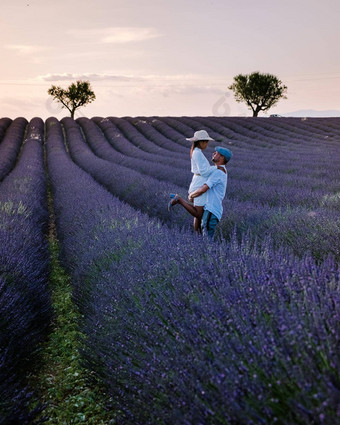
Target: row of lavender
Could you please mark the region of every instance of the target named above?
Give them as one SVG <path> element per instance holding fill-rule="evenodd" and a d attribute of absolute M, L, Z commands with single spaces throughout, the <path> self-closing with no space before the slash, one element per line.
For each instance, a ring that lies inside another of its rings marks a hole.
<path fill-rule="evenodd" d="M 71 152 L 75 160 L 113 193 L 140 209 L 169 223 L 188 225 L 190 219 L 177 210 L 171 217 L 165 210 L 168 193 L 175 192 L 185 196 L 191 177 L 189 170 L 189 146 L 185 138 L 200 128 L 205 128 L 217 141 L 208 150 L 208 158 L 217 143 L 231 146 L 234 155 L 229 167 L 229 180 L 227 197 L 224 203 L 225 215 L 220 225 L 220 231 L 227 240 L 235 227 L 240 235 L 250 229 L 258 238 L 270 235 L 280 244 L 291 245 L 299 256 L 309 249 L 316 258 L 324 258 L 329 252 L 340 259 L 340 219 L 339 215 L 340 169 L 338 165 L 340 157 L 340 132 L 332 127 L 324 126 L 323 133 L 312 126 L 308 133 L 304 128 L 300 139 L 291 139 L 291 130 L 286 129 L 285 141 L 279 146 L 275 144 L 276 138 L 275 127 L 271 131 L 271 138 L 264 147 L 251 130 L 245 145 L 240 145 L 243 137 L 240 127 L 246 134 L 248 120 L 244 119 L 237 124 L 237 119 L 225 119 L 217 124 L 213 118 L 138 118 L 95 118 L 91 119 L 83 118 L 76 120 L 82 131 L 76 129 L 76 124 L 66 119 L 62 120 L 65 127 L 73 127 L 73 133 L 78 132 L 78 146 L 75 151 L 72 147 L 76 141 L 70 141 Z M 223 130 L 236 126 L 233 140 L 223 135 Z M 79 150 L 87 151 L 88 165 L 79 159 Z M 121 185 L 121 181 L 129 181 L 126 189 Z M 300 120 L 289 125 L 299 127 Z M 270 120 L 257 120 L 263 125 Z M 254 128 L 262 128 L 253 121 Z M 324 138 L 328 131 L 330 141 Z M 98 165 L 96 169 L 92 168 L 95 161 Z M 112 179 L 118 184 L 113 186 Z M 85 139 L 89 147 L 85 146 Z"/>
<path fill-rule="evenodd" d="M 114 195 L 141 211 L 149 214 L 149 215 L 169 224 L 173 218 L 167 209 L 169 194 L 175 188 L 180 188 L 164 180 L 157 179 L 157 173 L 152 173 L 154 168 L 160 173 L 156 162 L 155 166 L 150 161 L 146 164 L 147 168 L 143 165 L 143 159 L 140 163 L 135 157 L 132 162 L 118 160 L 113 163 L 110 154 L 114 152 L 111 147 L 107 147 L 108 152 L 101 155 L 107 159 L 100 158 L 94 154 L 86 142 L 83 133 L 87 135 L 88 140 L 92 140 L 94 149 L 97 143 L 103 142 L 104 138 L 94 123 L 90 120 L 83 121 L 82 130 L 75 121 L 68 117 L 61 120 L 66 135 L 66 139 L 70 153 L 75 163 L 95 178 L 98 182 L 109 190 Z M 173 224 L 179 227 L 189 227 L 191 222 L 186 214 L 178 209 Z M 150 173 L 141 175 L 141 170 L 142 166 L 144 170 L 149 169 Z M 163 164 L 160 168 L 164 170 Z"/>
<path fill-rule="evenodd" d="M 34 396 L 26 381 L 27 374 L 34 363 L 36 351 L 40 343 L 45 339 L 51 319 L 51 304 L 48 289 L 48 274 L 49 256 L 46 236 L 48 221 L 48 215 L 45 174 L 43 160 L 43 145 L 44 123 L 40 118 L 32 119 L 29 125 L 24 118 L 19 118 L 10 123 L 0 146 L 1 157 L 0 164 L 1 172 L 6 175 L 0 186 L 0 318 L 0 424 L 28 424 L 39 413 L 41 406 L 30 412 L 29 404 Z M 21 148 L 20 156 L 17 162 L 17 156 Z"/>
<path fill-rule="evenodd" d="M 208 244 L 191 233 L 172 230 L 120 201 L 90 177 L 89 172 L 104 180 L 106 171 L 114 181 L 116 166 L 121 180 L 116 183 L 119 196 L 125 177 L 117 164 L 104 171 L 107 161 L 98 159 L 87 149 L 78 127 L 72 120 L 64 119 L 63 124 L 71 155 L 88 173 L 76 166 L 65 150 L 62 128 L 59 121 L 52 118 L 46 121 L 48 167 L 51 179 L 58 234 L 62 249 L 62 259 L 72 277 L 76 301 L 84 317 L 83 330 L 86 335 L 86 343 L 83 354 L 86 365 L 97 373 L 106 384 L 112 397 L 113 416 L 119 423 L 150 424 L 194 423 L 201 424 L 310 424 L 333 424 L 338 415 L 339 371 L 340 367 L 337 349 L 339 341 L 339 313 L 336 306 L 339 299 L 339 267 L 330 261 L 317 266 L 309 254 L 301 261 L 284 249 L 274 250 L 269 240 L 254 248 L 245 237 L 241 245 L 233 237 L 229 244 L 222 243 Z M 91 123 L 84 123 L 85 133 L 98 132 Z M 162 184 L 153 178 L 149 184 Z M 135 170 L 125 167 L 134 175 Z"/>
<path fill-rule="evenodd" d="M 7 118 L 1 118 L 0 123 L 0 182 L 11 171 L 14 166 L 23 141 L 24 135 L 26 129 L 27 121 L 25 118 L 18 118 L 13 121 Z"/>
<path fill-rule="evenodd" d="M 228 235 L 231 227 L 230 217 L 235 217 L 235 223 L 241 232 L 250 227 L 257 237 L 270 235 L 279 244 L 291 245 L 300 256 L 306 250 L 311 251 L 316 258 L 323 258 L 329 253 L 340 259 L 340 217 L 339 213 L 340 197 L 340 119 L 310 119 L 306 120 L 294 119 L 257 119 L 187 118 L 186 123 L 191 125 L 193 129 L 201 128 L 204 123 L 206 129 L 218 129 L 217 137 L 232 126 L 238 133 L 233 135 L 232 146 L 235 161 L 230 164 L 230 183 L 228 191 L 229 200 L 225 203 L 228 218 L 221 223 L 222 234 Z M 249 136 L 246 150 L 238 140 L 238 134 Z M 236 209 L 232 208 L 229 201 L 236 201 L 240 204 Z"/>
<path fill-rule="evenodd" d="M 184 136 L 192 135 L 193 131 L 202 128 L 206 128 L 219 143 L 229 145 L 233 151 L 235 160 L 230 165 L 230 170 L 233 174 L 234 181 L 241 181 L 243 186 L 237 185 L 231 193 L 232 197 L 242 201 L 242 195 L 246 198 L 267 204 L 273 204 L 283 206 L 287 204 L 292 205 L 307 203 L 310 207 L 311 202 L 315 203 L 325 194 L 339 191 L 338 181 L 339 173 L 338 161 L 339 157 L 339 145 L 340 135 L 334 140 L 336 133 L 331 128 L 328 133 L 333 136 L 331 144 L 317 134 L 313 139 L 314 144 L 307 138 L 299 141 L 288 133 L 282 146 L 276 146 L 278 134 L 272 130 L 269 140 L 270 145 L 261 146 L 262 141 L 257 138 L 249 131 L 246 147 L 241 148 L 242 132 L 248 131 L 246 126 L 247 120 L 242 121 L 243 126 L 238 125 L 240 133 L 235 133 L 233 139 L 224 136 L 223 131 L 233 123 L 234 119 L 224 119 L 224 125 L 215 126 L 213 118 L 187 119 L 182 118 L 170 121 L 172 126 L 178 125 L 175 133 L 165 126 L 159 126 L 158 121 L 170 120 L 165 118 L 148 121 L 140 119 L 124 119 L 114 119 L 115 123 L 120 122 L 119 127 L 126 134 L 136 138 L 136 133 L 141 131 L 145 135 L 141 148 L 146 150 L 150 142 L 159 139 L 161 130 L 168 141 L 177 139 L 181 130 L 184 143 Z M 302 188 L 306 186 L 313 191 L 300 198 L 293 195 L 293 200 L 283 192 L 277 199 L 270 199 L 270 192 L 266 197 L 261 194 L 261 181 L 276 187 L 282 192 L 286 185 Z M 130 122 L 130 127 L 126 129 L 126 124 L 121 124 L 126 121 Z M 254 194 L 253 180 L 257 185 L 257 189 Z M 157 130 L 153 130 L 153 137 L 151 129 L 157 124 Z M 170 152 L 163 151 L 163 155 L 167 156 Z M 324 175 L 329 180 L 322 180 Z M 322 191 L 314 194 L 318 189 Z M 182 145 L 171 143 L 176 146 Z M 188 144 L 186 151 L 188 154 Z M 168 159 L 171 164 L 171 158 Z"/>
<path fill-rule="evenodd" d="M 107 149 L 108 147 L 107 142 L 112 142 L 112 140 L 122 138 L 122 134 L 121 130 L 116 138 L 108 136 L 112 129 L 108 126 L 105 131 L 103 124 L 114 121 L 105 119 L 83 120 L 79 122 L 81 129 L 71 120 L 65 119 L 63 122 L 69 141 L 72 154 L 76 159 L 77 155 L 82 158 L 80 162 L 84 168 L 90 167 L 91 173 L 114 193 L 116 193 L 122 198 L 139 208 L 145 208 L 145 211 L 149 214 L 157 216 L 163 214 L 162 220 L 169 223 L 175 221 L 183 226 L 188 225 L 188 219 L 185 215 L 181 216 L 178 212 L 171 216 L 166 211 L 167 196 L 168 192 L 175 187 L 176 191 L 186 187 L 187 181 L 181 186 L 181 182 L 177 179 L 177 187 L 165 177 L 161 183 L 158 174 L 169 166 L 169 158 L 174 158 L 175 164 L 170 164 L 176 169 L 174 178 L 178 179 L 180 175 L 187 177 L 188 172 L 186 164 L 183 164 L 183 152 L 181 149 L 176 155 L 176 144 L 172 144 L 172 149 L 169 149 L 169 143 L 163 140 L 163 146 L 148 146 L 144 152 L 140 147 L 146 140 L 141 135 L 140 130 L 136 133 L 133 139 L 136 144 L 136 149 L 141 153 L 147 154 L 144 159 L 149 155 L 153 155 L 152 161 L 143 165 L 145 170 L 149 170 L 150 179 L 142 179 L 139 161 L 132 157 L 132 161 L 126 161 L 124 167 L 112 166 L 113 158 L 112 156 L 110 165 L 107 160 L 98 160 L 84 143 L 82 132 L 94 151 L 98 154 L 104 144 Z M 175 140 L 177 144 L 185 146 L 185 142 L 179 130 L 171 140 Z M 42 135 L 42 128 L 36 133 L 33 131 L 34 125 L 31 131 L 32 138 L 39 139 L 39 134 Z M 19 146 L 22 139 L 22 134 L 16 137 L 16 142 L 11 146 Z M 116 162 L 120 162 L 120 164 L 130 156 L 125 154 L 120 156 Z M 166 159 L 161 169 L 155 167 L 157 161 L 161 162 L 161 159 Z M 256 212 L 260 221 L 264 216 L 260 214 L 267 211 L 265 208 Z M 102 151 L 103 158 L 109 158 L 105 155 L 112 155 L 112 148 L 110 154 L 108 149 Z M 121 149 L 126 149 L 128 139 L 126 138 L 121 145 Z M 158 122 L 158 129 L 169 130 L 169 126 L 160 126 Z M 7 131 L 1 144 L 0 149 L 8 136 L 9 131 Z M 148 136 L 150 140 L 158 140 L 155 134 Z M 13 156 L 11 156 L 10 164 L 8 169 L 13 168 Z M 128 129 L 127 133 L 131 135 L 131 125 L 125 125 Z M 185 128 L 186 124 L 180 123 L 181 132 Z M 194 126 L 188 129 L 186 133 L 192 132 Z M 172 125 L 176 122 L 180 122 L 180 120 L 171 120 Z M 156 196 L 150 196 L 150 187 L 154 194 Z M 245 203 L 240 206 L 240 211 L 244 209 Z M 111 186 L 111 180 L 115 180 L 115 185 Z M 106 136 L 106 145 L 104 143 L 103 134 Z M 3 155 L 1 158 L 6 161 L 7 156 Z M 252 202 L 249 202 L 249 208 L 253 208 Z M 103 132 L 98 131 L 98 123 Z M 278 219 L 277 225 L 279 228 L 281 224 Z M 302 237 L 304 230 L 299 229 Z M 334 238 L 336 248 L 336 236 L 336 232 Z M 148 194 L 148 197 L 144 197 L 143 194 Z M 308 211 L 308 213 L 316 213 L 313 211 Z M 166 150 L 167 155 L 164 155 L 164 150 Z M 103 169 L 106 169 L 106 173 L 103 173 Z M 302 242 L 302 250 L 305 248 Z M 116 123 L 121 120 L 115 119 Z M 152 174 L 156 169 L 157 173 Z M 90 164 L 94 162 L 96 166 Z M 136 205 L 136 200 L 140 203 Z M 78 222 L 82 219 L 78 217 Z M 18 122 L 23 120 L 19 118 Z M 96 125 L 92 124 L 96 121 Z M 92 139 L 93 143 L 89 143 Z M 123 184 L 127 181 L 127 185 Z M 128 226 L 131 226 L 130 221 Z M 158 143 L 162 142 L 160 139 Z"/>
<path fill-rule="evenodd" d="M 243 185 L 254 180 L 259 183 L 259 174 L 261 170 L 261 180 L 265 180 L 267 184 L 280 185 L 280 191 L 283 185 L 289 184 L 295 175 L 300 174 L 294 183 L 301 187 L 306 187 L 306 177 L 312 180 L 308 182 L 315 189 L 319 188 L 325 191 L 332 191 L 334 183 L 332 172 L 338 171 L 337 162 L 339 155 L 339 137 L 334 141 L 336 134 L 331 128 L 329 132 L 333 141 L 327 144 L 324 139 L 311 131 L 309 135 L 314 134 L 314 144 L 309 138 L 297 140 L 288 133 L 285 138 L 283 146 L 276 146 L 278 134 L 273 130 L 269 139 L 270 146 L 262 146 L 263 139 L 259 140 L 246 126 L 247 120 L 242 120 L 242 125 L 238 126 L 239 133 L 235 133 L 232 139 L 223 135 L 225 130 L 233 123 L 234 119 L 224 119 L 224 125 L 216 125 L 213 118 L 205 118 L 196 119 L 190 118 L 167 119 L 163 118 L 146 121 L 142 119 L 110 119 L 112 128 L 114 124 L 134 145 L 139 133 L 139 148 L 149 150 L 151 143 L 157 143 L 162 135 L 164 140 L 161 147 L 170 149 L 171 143 L 171 150 L 181 148 L 178 153 L 186 153 L 185 161 L 187 165 L 188 143 L 183 139 L 197 129 L 206 128 L 219 143 L 228 144 L 235 153 L 237 168 L 231 162 L 230 166 L 234 179 L 243 179 Z M 331 173 L 328 183 L 331 187 L 324 188 L 320 179 L 321 171 L 323 175 Z M 169 152 L 164 149 L 159 154 L 165 156 L 171 165 L 174 161 Z M 242 134 L 242 128 L 244 133 L 249 131 L 246 146 L 241 148 Z M 254 192 L 253 187 L 249 189 L 242 187 L 246 198 Z M 170 122 L 173 127 L 164 124 L 160 126 L 159 123 L 164 121 Z M 239 187 L 238 190 L 232 193 L 234 198 L 240 192 Z M 284 196 L 280 205 L 285 205 L 287 201 Z M 183 141 L 187 145 L 186 150 L 183 152 Z M 301 175 L 301 171 L 306 171 L 307 176 Z M 182 137 L 182 144 L 178 142 L 178 137 Z M 115 143 L 114 134 L 110 142 Z M 262 201 L 268 203 L 267 197 Z M 258 201 L 258 193 L 254 198 Z M 178 158 L 175 164 L 178 168 Z M 116 140 L 120 135 L 116 133 Z"/>

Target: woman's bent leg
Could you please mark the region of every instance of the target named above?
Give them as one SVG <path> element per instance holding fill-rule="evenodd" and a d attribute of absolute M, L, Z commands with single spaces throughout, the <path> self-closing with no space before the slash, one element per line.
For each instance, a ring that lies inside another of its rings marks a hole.
<path fill-rule="evenodd" d="M 196 208 L 200 208 L 202 207 L 197 207 L 190 203 L 186 201 L 182 198 L 177 195 L 176 196 L 171 202 L 170 200 L 171 205 L 181 204 L 193 217 L 200 218 L 202 217 L 203 212 L 200 211 Z"/>

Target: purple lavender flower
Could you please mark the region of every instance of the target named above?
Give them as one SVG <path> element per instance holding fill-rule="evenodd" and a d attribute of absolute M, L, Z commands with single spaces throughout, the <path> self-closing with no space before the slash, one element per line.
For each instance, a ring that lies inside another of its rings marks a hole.
<path fill-rule="evenodd" d="M 29 423 L 41 409 L 41 406 L 31 413 L 28 407 L 30 401 L 34 395 L 24 379 L 34 359 L 34 353 L 40 343 L 46 338 L 52 314 L 50 296 L 48 288 L 49 258 L 46 235 L 48 222 L 47 198 L 42 145 L 44 126 L 42 119 L 31 119 L 20 157 L 13 170 L 5 177 L 0 186 L 0 317 L 0 400 L 1 424 L 16 423 Z M 19 119 L 13 122 L 17 137 L 11 132 L 11 140 L 18 147 L 22 143 L 24 119 Z"/>

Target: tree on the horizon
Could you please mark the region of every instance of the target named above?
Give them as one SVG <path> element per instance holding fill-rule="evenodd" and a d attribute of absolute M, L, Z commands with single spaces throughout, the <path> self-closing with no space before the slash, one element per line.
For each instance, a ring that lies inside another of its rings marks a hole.
<path fill-rule="evenodd" d="M 234 77 L 234 83 L 227 88 L 234 92 L 235 100 L 238 102 L 245 102 L 253 112 L 253 117 L 257 117 L 260 111 L 266 111 L 277 104 L 277 103 L 281 98 L 286 99 L 285 94 L 288 88 L 277 77 L 271 74 L 263 74 L 258 72 L 254 72 L 248 75 L 240 74 Z"/>
<path fill-rule="evenodd" d="M 95 100 L 96 97 L 94 92 L 91 90 L 90 81 L 82 81 L 78 80 L 76 83 L 72 83 L 67 89 L 64 89 L 59 86 L 52 85 L 48 92 L 49 95 L 53 96 L 53 100 L 56 100 L 61 103 L 63 107 L 67 108 L 71 114 L 71 118 L 74 118 L 75 111 L 80 107 L 88 104 Z"/>

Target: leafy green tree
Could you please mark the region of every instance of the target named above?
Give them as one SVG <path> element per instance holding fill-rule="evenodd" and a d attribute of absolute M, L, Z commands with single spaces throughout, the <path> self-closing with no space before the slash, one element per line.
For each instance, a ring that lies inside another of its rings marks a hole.
<path fill-rule="evenodd" d="M 52 85 L 52 86 L 48 91 L 49 95 L 53 96 L 53 100 L 57 99 L 56 100 L 61 103 L 63 107 L 67 108 L 70 112 L 73 119 L 74 117 L 75 111 L 80 107 L 88 104 L 95 100 L 96 97 L 90 86 L 90 82 L 86 81 L 80 81 L 80 80 L 75 83 L 73 83 L 66 89 L 60 88 L 62 87 Z"/>
<path fill-rule="evenodd" d="M 259 111 L 266 111 L 275 105 L 281 98 L 286 99 L 285 95 L 287 88 L 276 76 L 269 74 L 263 74 L 255 71 L 254 73 L 247 75 L 240 74 L 234 77 L 234 83 L 227 88 L 234 92 L 235 100 L 238 102 L 245 102 L 253 112 L 253 116 L 257 118 Z"/>

